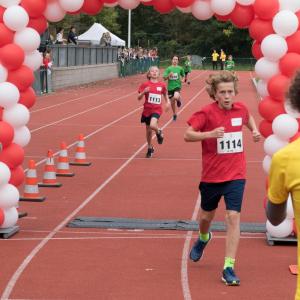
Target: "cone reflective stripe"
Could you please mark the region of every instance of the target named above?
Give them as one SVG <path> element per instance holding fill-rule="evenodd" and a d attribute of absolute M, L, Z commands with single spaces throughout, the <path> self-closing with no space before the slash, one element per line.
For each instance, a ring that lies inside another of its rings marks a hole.
<path fill-rule="evenodd" d="M 38 182 L 36 168 L 34 159 L 29 161 L 29 166 L 28 170 L 26 174 L 25 182 L 24 193 L 22 197 L 20 197 L 20 201 L 40 202 L 44 201 L 47 198 L 39 196 Z"/>
<path fill-rule="evenodd" d="M 62 184 L 58 182 L 57 183 L 56 174 L 56 169 L 54 163 L 54 159 L 52 150 L 48 150 L 47 158 L 46 163 L 44 168 L 43 181 L 40 183 L 38 183 L 38 186 L 43 187 L 60 187 Z"/>
<path fill-rule="evenodd" d="M 71 177 L 75 175 L 70 169 L 69 164 L 68 154 L 67 147 L 65 142 L 62 142 L 61 145 L 61 149 L 59 153 L 57 168 L 56 173 L 57 176 Z"/>
<path fill-rule="evenodd" d="M 86 159 L 86 154 L 85 149 L 84 138 L 83 134 L 80 134 L 79 137 L 79 139 L 77 143 L 76 151 L 75 156 L 75 160 L 72 162 L 70 162 L 70 165 L 87 166 L 91 165 L 91 162 L 87 162 Z"/>

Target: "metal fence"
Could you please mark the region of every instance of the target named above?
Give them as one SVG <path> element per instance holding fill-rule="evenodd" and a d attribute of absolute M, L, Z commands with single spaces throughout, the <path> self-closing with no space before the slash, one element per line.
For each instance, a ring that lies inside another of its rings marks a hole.
<path fill-rule="evenodd" d="M 154 59 L 150 58 L 145 58 L 141 59 L 132 59 L 128 61 L 120 61 L 119 64 L 119 76 L 122 77 L 128 76 L 141 73 L 146 73 L 150 67 L 151 66 L 159 66 L 160 60 L 159 62 L 159 58 Z"/>
<path fill-rule="evenodd" d="M 74 45 L 49 45 L 48 48 L 51 49 L 51 54 L 53 62 L 53 67 L 65 67 L 74 66 L 91 65 L 112 63 L 116 63 L 118 59 L 118 47 L 100 47 L 96 46 Z"/>

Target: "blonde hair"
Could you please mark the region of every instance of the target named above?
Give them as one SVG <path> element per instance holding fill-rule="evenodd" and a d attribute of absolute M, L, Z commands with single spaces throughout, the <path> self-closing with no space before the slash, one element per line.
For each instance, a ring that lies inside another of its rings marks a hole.
<path fill-rule="evenodd" d="M 211 74 L 207 80 L 206 81 L 207 84 L 206 89 L 207 92 L 212 99 L 215 99 L 216 91 L 217 93 L 217 88 L 220 83 L 227 83 L 232 82 L 234 85 L 234 90 L 236 95 L 238 92 L 237 86 L 238 78 L 232 72 L 228 71 L 222 71 L 216 74 Z"/>
<path fill-rule="evenodd" d="M 151 79 L 150 72 L 152 68 L 157 68 L 159 73 L 159 69 L 158 66 L 150 66 L 146 74 L 147 79 L 150 80 Z"/>

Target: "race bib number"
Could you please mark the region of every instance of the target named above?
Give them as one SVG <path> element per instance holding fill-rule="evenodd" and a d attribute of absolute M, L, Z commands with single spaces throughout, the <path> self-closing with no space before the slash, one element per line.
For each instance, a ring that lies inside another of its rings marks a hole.
<path fill-rule="evenodd" d="M 157 104 L 157 105 L 161 104 L 161 95 L 152 93 L 149 93 L 148 102 L 149 103 L 153 104 Z"/>
<path fill-rule="evenodd" d="M 173 73 L 171 77 L 170 75 L 170 80 L 178 80 L 179 77 L 177 73 Z"/>
<path fill-rule="evenodd" d="M 238 153 L 243 152 L 243 137 L 242 132 L 232 132 L 230 133 L 224 133 L 224 135 L 222 138 L 218 138 L 217 141 L 217 153 L 219 154 L 234 153 Z"/>

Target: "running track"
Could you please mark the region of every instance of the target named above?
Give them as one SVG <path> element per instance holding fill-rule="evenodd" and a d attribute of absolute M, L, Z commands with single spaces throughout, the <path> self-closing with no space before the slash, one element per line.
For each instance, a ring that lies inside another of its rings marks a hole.
<path fill-rule="evenodd" d="M 164 127 L 165 141 L 163 145 L 155 145 L 155 156 L 151 159 L 145 159 L 145 145 L 144 128 L 139 122 L 142 105 L 136 99 L 136 91 L 139 84 L 145 80 L 144 75 L 114 80 L 66 90 L 38 98 L 37 103 L 32 110 L 29 127 L 32 133 L 31 143 L 26 149 L 25 168 L 29 159 L 36 159 L 40 177 L 47 149 L 58 151 L 60 142 L 64 141 L 68 144 L 70 156 L 74 156 L 75 143 L 79 132 L 85 135 L 88 158 L 93 164 L 89 167 L 72 167 L 76 174 L 74 178 L 58 178 L 64 185 L 58 189 L 41 188 L 40 193 L 48 197 L 44 203 L 20 203 L 20 210 L 28 212 L 28 217 L 19 220 L 20 232 L 8 240 L 1 240 L 1 268 L 0 279 L 1 299 L 202 299 L 251 299 L 278 300 L 293 299 L 296 278 L 289 274 L 287 265 L 296 263 L 296 246 L 267 246 L 265 236 L 261 234 L 242 234 L 236 268 L 242 282 L 241 287 L 226 287 L 220 281 L 224 252 L 224 233 L 216 233 L 201 263 L 191 263 L 188 259 L 190 244 L 196 233 L 176 231 L 136 231 L 118 230 L 72 229 L 66 227 L 67 222 L 76 216 L 122 217 L 158 219 L 197 219 L 199 204 L 197 187 L 201 170 L 201 144 L 188 144 L 183 141 L 183 136 L 189 116 L 209 101 L 204 88 L 204 82 L 208 72 L 192 71 L 192 85 L 183 87 L 184 106 L 180 109 L 178 122 L 171 122 L 171 113 L 165 113 L 159 123 Z M 265 175 L 260 167 L 263 156 L 262 145 L 252 143 L 250 134 L 245 131 L 248 165 L 248 178 L 242 218 L 243 222 L 265 222 L 263 204 Z M 258 122 L 257 107 L 258 99 L 251 81 L 251 72 L 240 72 L 240 93 L 238 98 L 246 102 L 250 110 Z M 216 216 L 216 221 L 223 221 L 224 209 L 222 204 Z"/>

